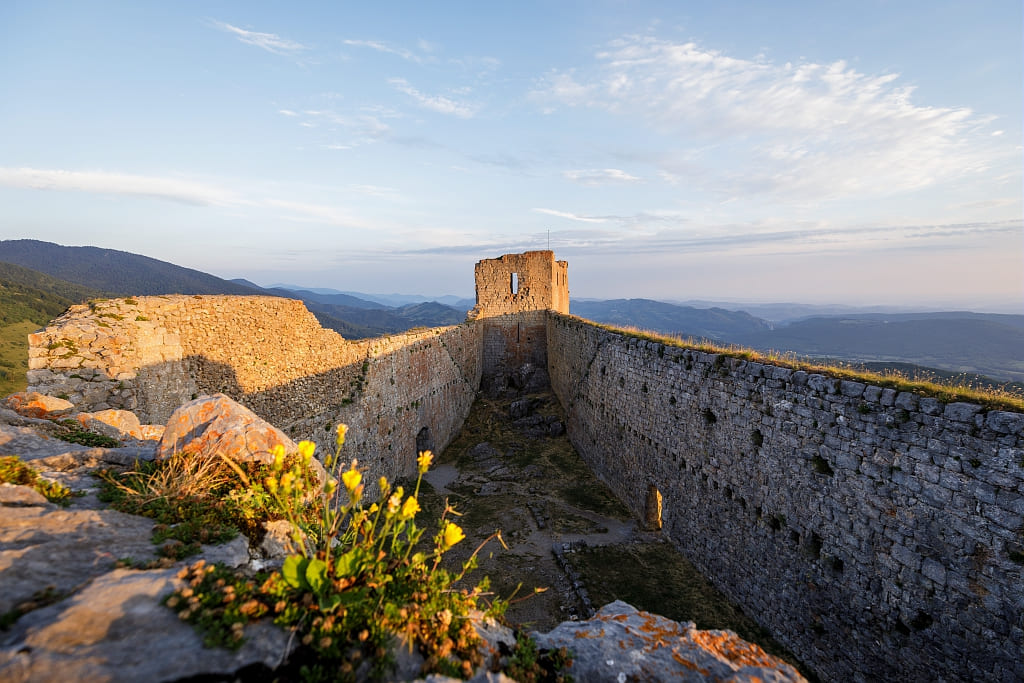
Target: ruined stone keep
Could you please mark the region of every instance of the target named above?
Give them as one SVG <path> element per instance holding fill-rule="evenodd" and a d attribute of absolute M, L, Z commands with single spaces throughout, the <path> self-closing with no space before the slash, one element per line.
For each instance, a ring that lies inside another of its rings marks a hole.
<path fill-rule="evenodd" d="M 547 250 L 482 260 L 476 267 L 477 304 L 463 325 L 350 342 L 321 327 L 300 302 L 270 297 L 174 296 L 102 301 L 74 307 L 30 339 L 30 390 L 69 397 L 81 410 L 127 407 L 149 422 L 163 422 L 174 408 L 198 394 L 224 392 L 291 434 L 331 449 L 335 423 L 350 424 L 346 457 L 358 457 L 371 476 L 412 474 L 417 448 L 443 449 L 457 433 L 478 390 L 504 384 L 524 363 L 544 371 L 566 412 L 570 439 L 584 459 L 649 528 L 657 528 L 720 588 L 823 678 L 838 680 L 1023 680 L 1024 661 L 1024 415 L 965 403 L 948 403 L 907 392 L 638 339 L 568 315 L 567 265 Z"/>

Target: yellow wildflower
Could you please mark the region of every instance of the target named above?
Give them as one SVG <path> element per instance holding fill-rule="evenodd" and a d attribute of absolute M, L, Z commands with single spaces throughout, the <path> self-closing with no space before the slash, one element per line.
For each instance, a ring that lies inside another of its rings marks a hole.
<path fill-rule="evenodd" d="M 351 493 L 359 486 L 362 478 L 361 473 L 356 469 L 357 461 L 353 460 L 349 469 L 341 475 L 342 480 L 345 487 L 348 492 Z"/>
<path fill-rule="evenodd" d="M 401 510 L 400 518 L 405 519 L 412 519 L 421 509 L 415 497 L 411 496 L 403 503 Z"/>
<path fill-rule="evenodd" d="M 432 452 L 430 450 L 420 451 L 417 461 L 418 463 L 418 470 L 420 474 L 425 473 L 429 468 L 432 462 L 433 456 Z"/>
<path fill-rule="evenodd" d="M 274 468 L 278 470 L 282 468 L 285 454 L 285 450 L 283 444 L 277 444 L 272 447 L 271 452 L 274 459 Z"/>
<path fill-rule="evenodd" d="M 462 529 L 456 524 L 446 520 L 445 526 L 443 532 L 443 548 L 446 549 L 450 548 L 465 538 L 465 535 Z"/>
<path fill-rule="evenodd" d="M 337 487 L 337 480 L 332 477 L 327 479 L 325 486 L 325 492 L 328 496 L 334 493 Z"/>
<path fill-rule="evenodd" d="M 389 484 L 385 476 L 381 476 L 379 479 L 378 484 L 381 496 L 386 495 L 389 489 Z"/>
<path fill-rule="evenodd" d="M 281 488 L 285 494 L 290 492 L 292 488 L 292 484 L 294 480 L 294 475 L 290 472 L 286 472 L 281 476 L 280 483 Z"/>
<path fill-rule="evenodd" d="M 316 447 L 315 443 L 307 440 L 303 440 L 298 445 L 298 451 L 302 458 L 304 465 L 308 466 L 313 456 Z"/>
<path fill-rule="evenodd" d="M 265 482 L 268 490 L 271 494 L 275 494 L 277 490 L 278 486 L 278 480 L 274 477 L 268 477 Z"/>
<path fill-rule="evenodd" d="M 339 423 L 337 427 L 337 438 L 336 443 L 339 448 L 344 444 L 347 431 L 348 431 L 348 426 L 343 423 Z"/>

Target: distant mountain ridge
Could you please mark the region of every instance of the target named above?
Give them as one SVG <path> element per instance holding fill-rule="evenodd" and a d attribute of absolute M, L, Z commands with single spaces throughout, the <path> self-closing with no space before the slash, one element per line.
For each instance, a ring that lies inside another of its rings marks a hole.
<path fill-rule="evenodd" d="M 390 308 L 398 308 L 411 304 L 424 303 L 433 301 L 458 309 L 463 308 L 468 311 L 475 305 L 475 299 L 448 295 L 432 297 L 416 294 L 371 294 L 354 291 L 344 291 L 328 288 L 317 288 L 286 284 L 275 284 L 268 288 L 274 289 L 278 288 L 293 291 L 309 292 L 320 295 L 345 295 L 357 298 L 362 301 Z"/>
<path fill-rule="evenodd" d="M 183 267 L 148 257 L 121 251 L 91 247 L 72 247 L 34 240 L 0 240 L 0 261 L 19 265 L 64 280 L 117 296 L 173 294 L 253 294 L 258 293 L 250 287 L 231 282 L 203 272 Z"/>
<path fill-rule="evenodd" d="M 896 367 L 906 363 L 956 373 L 978 374 L 999 380 L 1024 381 L 1024 315 L 962 312 L 872 313 L 801 318 L 784 324 L 776 324 L 741 311 L 731 311 L 720 308 L 704 309 L 642 299 L 605 301 L 571 301 L 571 313 L 594 321 L 620 326 L 633 326 L 662 333 L 739 345 L 764 351 L 792 352 L 798 355 Z M 793 311 L 797 305 L 781 305 Z"/>

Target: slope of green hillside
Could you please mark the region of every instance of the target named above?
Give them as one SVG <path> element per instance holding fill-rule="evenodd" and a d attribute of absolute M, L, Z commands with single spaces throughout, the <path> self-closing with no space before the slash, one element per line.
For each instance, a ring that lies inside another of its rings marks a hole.
<path fill-rule="evenodd" d="M 0 325 L 0 397 L 19 391 L 23 391 L 27 387 L 26 379 L 28 350 L 27 335 L 41 327 L 32 321 L 23 321 L 6 325 Z"/>
<path fill-rule="evenodd" d="M 0 261 L 0 326 L 29 320 L 40 326 L 58 316 L 70 305 L 101 296 L 99 291 L 61 280 L 27 268 Z"/>
<path fill-rule="evenodd" d="M 71 305 L 101 295 L 98 291 L 60 280 L 27 268 L 8 263 L 0 262 L 0 396 L 25 389 L 28 349 L 27 335 L 61 314 Z"/>

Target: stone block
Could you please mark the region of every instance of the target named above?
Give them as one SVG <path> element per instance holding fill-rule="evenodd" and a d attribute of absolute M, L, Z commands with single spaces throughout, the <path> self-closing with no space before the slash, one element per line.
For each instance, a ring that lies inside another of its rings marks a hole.
<path fill-rule="evenodd" d="M 943 404 L 936 399 L 928 397 L 920 399 L 919 404 L 920 410 L 927 415 L 932 416 L 938 415 L 943 412 Z"/>
<path fill-rule="evenodd" d="M 1000 434 L 1011 434 L 1024 436 L 1024 414 L 1001 411 L 992 411 L 988 413 L 985 424 L 990 429 Z"/>
<path fill-rule="evenodd" d="M 981 410 L 981 406 L 974 404 L 962 402 L 955 402 L 947 405 L 943 413 L 943 417 L 951 421 L 973 424 L 975 416 L 977 416 Z"/>
<path fill-rule="evenodd" d="M 896 397 L 894 403 L 895 406 L 909 412 L 912 412 L 917 410 L 919 399 L 915 394 L 908 392 L 900 392 Z"/>
<path fill-rule="evenodd" d="M 864 383 L 848 380 L 842 380 L 840 383 L 840 393 L 845 396 L 855 398 L 861 397 L 866 389 L 866 385 Z"/>

